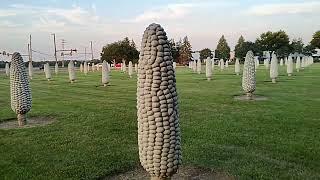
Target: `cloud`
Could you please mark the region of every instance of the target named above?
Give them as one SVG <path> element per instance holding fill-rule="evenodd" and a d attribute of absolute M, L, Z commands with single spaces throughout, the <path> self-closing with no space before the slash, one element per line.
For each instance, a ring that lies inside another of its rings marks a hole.
<path fill-rule="evenodd" d="M 138 15 L 134 18 L 128 21 L 131 22 L 144 22 L 149 21 L 166 20 L 170 20 L 182 18 L 189 14 L 192 9 L 195 5 L 195 4 L 190 3 L 187 3 L 183 4 L 169 4 L 166 6 L 162 7 L 144 11 L 142 14 Z"/>
<path fill-rule="evenodd" d="M 312 1 L 308 1 L 310 2 L 292 3 L 281 3 L 269 4 L 257 5 L 252 7 L 247 10 L 247 13 L 250 15 L 266 16 L 277 15 L 293 14 L 310 13 L 319 13 L 320 6 L 320 2 Z"/>
<path fill-rule="evenodd" d="M 0 17 L 13 16 L 18 22 L 22 18 L 28 17 L 28 18 L 33 20 L 32 23 L 38 23 L 43 24 L 44 21 L 61 23 L 77 25 L 83 25 L 90 24 L 99 20 L 98 16 L 96 15 L 95 10 L 91 11 L 87 10 L 75 5 L 70 8 L 55 8 L 35 6 L 31 6 L 22 4 L 13 4 L 9 6 L 9 9 L 0 9 Z"/>

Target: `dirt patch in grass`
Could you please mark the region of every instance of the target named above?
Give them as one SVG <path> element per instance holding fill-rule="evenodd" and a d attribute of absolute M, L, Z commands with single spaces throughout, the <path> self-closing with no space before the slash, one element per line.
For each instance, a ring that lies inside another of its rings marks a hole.
<path fill-rule="evenodd" d="M 25 126 L 21 127 L 18 126 L 18 122 L 16 118 L 9 119 L 2 122 L 0 122 L 0 129 L 13 129 L 30 128 L 40 126 L 44 126 L 52 123 L 56 120 L 52 117 L 27 117 L 27 124 Z"/>
<path fill-rule="evenodd" d="M 216 171 L 213 170 L 208 168 L 194 167 L 190 166 L 186 166 L 184 167 L 180 167 L 177 173 L 173 176 L 171 180 L 213 180 L 211 179 L 220 180 L 233 180 L 236 179 L 232 176 L 224 172 Z M 150 177 L 148 173 L 140 166 L 132 170 L 124 173 L 111 176 L 108 176 L 101 179 L 108 180 L 150 180 Z"/>
<path fill-rule="evenodd" d="M 236 100 L 247 101 L 263 101 L 268 100 L 268 98 L 263 96 L 255 95 L 254 95 L 251 97 L 249 99 L 247 95 L 241 95 L 239 96 L 234 96 L 235 101 Z"/>

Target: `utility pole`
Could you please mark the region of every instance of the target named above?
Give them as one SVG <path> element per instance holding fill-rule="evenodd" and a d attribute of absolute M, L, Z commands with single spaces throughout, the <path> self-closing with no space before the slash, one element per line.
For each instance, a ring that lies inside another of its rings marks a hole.
<path fill-rule="evenodd" d="M 54 52 L 55 60 L 57 63 L 57 53 L 56 44 L 56 40 L 55 33 L 54 33 L 50 35 L 53 35 L 54 45 Z"/>
<path fill-rule="evenodd" d="M 31 58 L 30 49 L 30 44 L 28 42 L 28 54 L 29 62 L 31 62 Z"/>
<path fill-rule="evenodd" d="M 85 48 L 85 56 L 84 60 L 86 63 L 86 53 L 87 55 L 86 50 L 86 46 Z"/>
<path fill-rule="evenodd" d="M 61 39 L 62 49 L 63 52 L 65 49 L 64 50 L 65 46 L 64 46 L 66 42 L 65 39 Z M 62 51 L 62 67 L 64 67 L 64 54 Z"/>
<path fill-rule="evenodd" d="M 90 41 L 91 53 L 91 60 L 95 59 L 94 58 L 93 56 L 93 52 L 92 41 Z"/>
<path fill-rule="evenodd" d="M 29 40 L 29 46 L 28 44 L 29 49 L 28 47 L 29 53 L 29 61 L 32 62 L 32 48 L 31 39 L 31 35 L 30 33 Z"/>

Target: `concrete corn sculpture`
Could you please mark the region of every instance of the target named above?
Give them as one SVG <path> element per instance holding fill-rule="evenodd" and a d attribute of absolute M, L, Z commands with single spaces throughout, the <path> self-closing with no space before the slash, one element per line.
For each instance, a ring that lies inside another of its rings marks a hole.
<path fill-rule="evenodd" d="M 196 61 L 193 61 L 193 72 L 196 73 L 197 71 L 197 65 Z"/>
<path fill-rule="evenodd" d="M 133 71 L 132 62 L 130 61 L 129 62 L 129 63 L 128 67 L 129 65 L 128 69 L 128 73 L 130 78 L 132 78 Z"/>
<path fill-rule="evenodd" d="M 124 60 L 123 65 L 123 72 L 126 73 L 127 69 L 125 62 Z"/>
<path fill-rule="evenodd" d="M 201 74 L 201 69 L 202 69 L 201 65 L 201 61 L 200 58 L 197 62 L 197 73 L 200 74 Z"/>
<path fill-rule="evenodd" d="M 92 63 L 92 72 L 95 72 L 96 68 L 95 70 L 95 65 L 96 64 Z"/>
<path fill-rule="evenodd" d="M 102 66 L 102 83 L 105 88 L 109 82 L 109 72 L 108 68 L 107 63 L 106 61 L 103 61 Z"/>
<path fill-rule="evenodd" d="M 26 113 L 30 111 L 32 104 L 31 90 L 29 86 L 29 82 L 27 73 L 26 72 L 22 57 L 19 53 L 15 52 L 12 56 L 11 68 L 10 77 L 10 83 L 11 103 L 11 107 L 13 111 L 17 114 L 17 118 L 19 126 L 24 126 L 27 122 L 26 117 Z"/>
<path fill-rule="evenodd" d="M 68 70 L 70 83 L 74 83 L 76 79 L 76 77 L 74 63 L 73 61 L 70 61 L 68 65 Z"/>
<path fill-rule="evenodd" d="M 111 67 L 109 63 L 107 63 L 108 72 L 111 73 Z"/>
<path fill-rule="evenodd" d="M 292 56 L 289 56 L 287 60 L 287 72 L 288 76 L 292 76 L 293 70 L 293 61 Z"/>
<path fill-rule="evenodd" d="M 138 66 L 135 62 L 135 71 L 137 74 L 138 70 Z"/>
<path fill-rule="evenodd" d="M 212 69 L 213 74 L 214 73 L 215 63 L 214 58 L 212 58 L 211 61 Z"/>
<path fill-rule="evenodd" d="M 224 60 L 222 59 L 220 59 L 220 69 L 223 70 L 224 70 L 225 66 L 224 64 Z"/>
<path fill-rule="evenodd" d="M 178 98 L 176 88 L 176 84 L 175 73 L 173 67 L 173 60 L 169 43 L 168 43 L 166 34 L 163 28 L 157 24 L 151 24 L 146 28 L 142 39 L 140 55 L 138 67 L 137 97 L 138 133 L 139 155 L 141 164 L 147 172 L 151 175 L 151 179 L 156 180 L 161 180 L 168 179 L 177 171 L 178 167 L 181 163 L 181 144 L 178 109 Z"/>
<path fill-rule="evenodd" d="M 256 56 L 254 57 L 255 61 L 255 70 L 257 71 L 258 68 L 260 64 L 259 65 L 259 61 L 258 56 Z"/>
<path fill-rule="evenodd" d="M 286 57 L 285 56 L 284 65 L 286 65 L 287 67 L 288 62 L 288 58 Z"/>
<path fill-rule="evenodd" d="M 173 68 L 176 69 L 176 62 L 173 62 Z"/>
<path fill-rule="evenodd" d="M 57 75 L 59 70 L 58 63 L 55 63 L 55 74 Z"/>
<path fill-rule="evenodd" d="M 235 65 L 235 71 L 236 75 L 240 75 L 240 63 L 238 58 L 236 58 Z"/>
<path fill-rule="evenodd" d="M 244 64 L 242 82 L 242 87 L 247 96 L 248 99 L 252 99 L 253 95 L 254 90 L 255 92 L 256 86 L 256 80 L 255 65 L 254 56 L 252 51 L 248 51 L 246 55 Z"/>
<path fill-rule="evenodd" d="M 301 67 L 301 63 L 300 58 L 301 57 L 297 56 L 296 63 L 296 71 L 299 72 Z"/>
<path fill-rule="evenodd" d="M 29 76 L 29 78 L 32 79 L 33 77 L 33 66 L 32 61 L 29 61 L 28 70 L 29 74 L 28 72 Z"/>
<path fill-rule="evenodd" d="M 208 57 L 206 60 L 206 76 L 208 81 L 210 81 L 212 77 L 212 70 L 211 59 Z"/>
<path fill-rule="evenodd" d="M 5 70 L 6 76 L 10 76 L 10 67 L 9 63 L 6 63 L 5 66 Z"/>
<path fill-rule="evenodd" d="M 269 69 L 269 65 L 270 61 L 268 57 L 266 60 L 265 58 L 265 69 L 268 70 Z"/>
<path fill-rule="evenodd" d="M 284 62 L 283 58 L 281 58 L 280 61 L 280 66 L 283 66 Z"/>
<path fill-rule="evenodd" d="M 227 60 L 225 64 L 225 67 L 228 68 L 229 66 L 229 61 Z"/>
<path fill-rule="evenodd" d="M 276 83 L 276 80 L 278 76 L 278 61 L 277 57 L 275 53 L 274 54 L 273 52 L 272 57 L 270 65 L 270 78 L 272 79 L 272 83 Z"/>
<path fill-rule="evenodd" d="M 51 74 L 50 66 L 49 63 L 46 63 L 44 66 L 45 75 L 47 80 L 50 81 L 52 77 Z"/>
<path fill-rule="evenodd" d="M 83 72 L 83 64 L 81 62 L 80 67 L 80 72 Z"/>
<path fill-rule="evenodd" d="M 84 62 L 83 69 L 84 74 L 87 75 L 88 73 L 88 67 L 87 62 Z"/>

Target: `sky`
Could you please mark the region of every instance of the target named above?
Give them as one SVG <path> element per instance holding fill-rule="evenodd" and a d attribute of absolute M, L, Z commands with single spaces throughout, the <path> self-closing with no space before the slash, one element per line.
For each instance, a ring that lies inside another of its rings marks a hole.
<path fill-rule="evenodd" d="M 84 0 L 1 0 L 0 13 L 0 51 L 12 52 L 16 51 L 26 54 L 29 35 L 32 34 L 32 49 L 40 53 L 33 52 L 34 60 L 53 60 L 54 49 L 52 32 L 56 34 L 57 48 L 61 50 L 61 39 L 66 39 L 65 49 L 76 48 L 79 53 L 72 58 L 84 59 L 83 53 L 85 48 L 90 49 L 90 41 L 93 41 L 94 57 L 99 58 L 103 46 L 126 37 L 134 40 L 139 48 L 143 32 L 148 25 L 155 22 L 161 24 L 166 31 L 169 39 L 173 38 L 177 41 L 187 35 L 194 50 L 200 50 L 206 47 L 214 50 L 220 37 L 224 34 L 232 50 L 241 34 L 247 40 L 254 41 L 262 32 L 283 30 L 287 32 L 290 38 L 301 38 L 306 44 L 310 41 L 313 33 L 320 30 L 319 18 L 320 14 L 320 0 L 237 0 L 120 0 L 98 0 L 94 1 Z M 4 59 L 1 54 L 0 59 Z"/>

